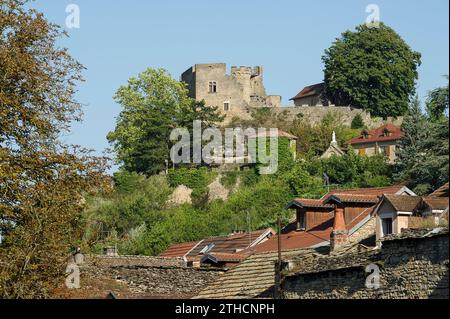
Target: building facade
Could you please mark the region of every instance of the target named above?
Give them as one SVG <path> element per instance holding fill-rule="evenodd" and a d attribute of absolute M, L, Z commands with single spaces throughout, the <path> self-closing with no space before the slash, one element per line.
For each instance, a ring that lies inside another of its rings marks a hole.
<path fill-rule="evenodd" d="M 381 154 L 387 157 L 390 163 L 394 163 L 396 158 L 396 150 L 401 139 L 404 139 L 404 134 L 398 126 L 389 123 L 373 130 L 363 130 L 359 136 L 347 142 L 346 144 L 351 146 L 358 155 L 363 156 L 372 156 Z"/>
<path fill-rule="evenodd" d="M 244 119 L 250 118 L 250 112 L 251 108 L 264 107 L 273 107 L 277 108 L 281 106 L 281 96 L 273 95 L 267 95 L 263 82 L 263 70 L 261 66 L 251 67 L 244 66 L 238 67 L 235 66 L 231 67 L 231 73 L 227 75 L 227 66 L 222 62 L 217 64 L 197 64 L 190 68 L 181 75 L 181 80 L 187 84 L 190 97 L 200 101 L 204 100 L 206 105 L 216 107 L 229 119 L 236 117 Z"/>

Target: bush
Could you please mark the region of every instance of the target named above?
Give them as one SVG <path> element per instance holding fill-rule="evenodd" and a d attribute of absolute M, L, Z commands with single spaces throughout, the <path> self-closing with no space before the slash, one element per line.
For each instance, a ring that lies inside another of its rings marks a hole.
<path fill-rule="evenodd" d="M 358 113 L 354 118 L 352 121 L 351 125 L 351 129 L 363 129 L 365 126 L 365 124 L 361 115 L 361 114 Z"/>
<path fill-rule="evenodd" d="M 210 171 L 205 166 L 200 168 L 180 168 L 169 170 L 168 179 L 169 183 L 171 187 L 175 188 L 181 185 L 187 186 L 193 190 L 206 189 L 209 184 L 214 181 L 217 175 L 216 173 Z"/>

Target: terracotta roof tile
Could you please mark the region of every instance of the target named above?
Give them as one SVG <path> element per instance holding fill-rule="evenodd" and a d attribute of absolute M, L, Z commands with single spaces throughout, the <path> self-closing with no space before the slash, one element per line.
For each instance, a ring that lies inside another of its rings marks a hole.
<path fill-rule="evenodd" d="M 193 248 L 200 242 L 198 241 L 194 242 L 193 242 L 177 244 L 171 246 L 165 251 L 158 256 L 162 257 L 182 257 L 184 256 Z"/>
<path fill-rule="evenodd" d="M 235 254 L 257 244 L 262 239 L 261 237 L 265 235 L 270 236 L 275 233 L 270 229 L 263 229 L 265 230 L 260 230 L 249 233 L 242 233 L 225 236 L 217 236 L 208 238 L 201 241 L 178 244 L 172 246 L 160 255 L 162 257 L 186 257 L 190 260 L 195 260 L 204 255 L 202 252 L 209 244 L 212 248 L 206 253 L 214 253 Z"/>
<path fill-rule="evenodd" d="M 324 91 L 325 85 L 324 83 L 319 83 L 317 84 L 311 85 L 304 88 L 294 97 L 291 99 L 289 100 L 294 100 L 310 96 L 316 95 L 320 95 Z"/>
<path fill-rule="evenodd" d="M 449 198 L 447 197 L 424 197 L 423 199 L 424 203 L 428 206 L 433 210 L 444 210 L 449 207 Z"/>
<path fill-rule="evenodd" d="M 421 202 L 421 197 L 413 196 L 390 195 L 389 195 L 385 195 L 386 200 L 398 211 L 407 212 L 413 212 Z"/>
<path fill-rule="evenodd" d="M 378 128 L 373 130 L 365 131 L 367 134 L 367 139 L 363 131 L 360 136 L 352 139 L 345 144 L 353 145 L 365 143 L 371 143 L 387 141 L 393 141 L 401 139 L 404 137 L 404 134 L 400 128 L 392 124 L 388 123 Z M 388 136 L 384 132 L 389 132 Z"/>
<path fill-rule="evenodd" d="M 332 191 L 323 197 L 326 198 L 329 196 L 337 194 L 341 194 L 352 195 L 352 194 L 359 195 L 372 195 L 381 196 L 385 194 L 394 194 L 400 191 L 405 186 L 401 185 L 396 185 L 392 186 L 376 188 L 367 188 L 345 189 L 337 189 Z"/>
<path fill-rule="evenodd" d="M 281 244 L 282 250 L 300 249 L 309 248 L 322 244 L 326 245 L 329 243 L 332 227 L 330 227 L 324 230 L 303 232 L 293 232 L 286 234 L 281 234 Z M 278 250 L 278 236 L 276 235 L 267 241 L 255 247 L 255 251 L 258 253 L 265 252 L 274 252 Z"/>
<path fill-rule="evenodd" d="M 295 206 L 303 207 L 308 208 L 332 208 L 332 205 L 326 204 L 323 203 L 323 200 L 319 199 L 320 200 L 314 199 L 310 199 L 296 198 L 290 205 L 290 207 Z"/>
<path fill-rule="evenodd" d="M 331 203 L 332 201 L 336 201 L 344 203 L 359 203 L 376 204 L 379 200 L 379 196 L 377 195 L 372 195 L 350 194 L 341 194 L 337 193 L 332 195 L 327 198 L 324 203 L 327 204 Z"/>

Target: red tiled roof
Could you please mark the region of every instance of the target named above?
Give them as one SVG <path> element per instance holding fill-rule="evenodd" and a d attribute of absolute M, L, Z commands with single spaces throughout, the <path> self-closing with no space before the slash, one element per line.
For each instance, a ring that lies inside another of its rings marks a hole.
<path fill-rule="evenodd" d="M 211 245 L 215 246 L 207 253 L 226 253 L 231 254 L 242 251 L 255 244 L 258 238 L 262 236 L 266 232 L 270 231 L 274 233 L 272 230 L 265 229 L 263 230 L 256 231 L 249 233 L 243 233 L 235 234 L 227 236 L 220 236 L 208 238 L 204 240 L 188 254 L 188 257 L 195 257 L 201 254 L 201 252 L 206 246 Z"/>
<path fill-rule="evenodd" d="M 447 197 L 424 197 L 423 200 L 425 204 L 429 206 L 432 210 L 444 210 L 449 207 L 449 198 Z"/>
<path fill-rule="evenodd" d="M 360 136 L 352 139 L 345 144 L 352 145 L 366 143 L 371 143 L 387 141 L 395 141 L 403 138 L 404 134 L 401 129 L 393 124 L 389 123 L 378 128 L 373 130 L 365 131 L 369 137 L 365 138 L 364 130 Z M 389 135 L 384 134 L 388 130 Z"/>
<path fill-rule="evenodd" d="M 242 233 L 225 236 L 220 236 L 212 237 L 196 242 L 177 244 L 172 246 L 160 255 L 160 257 L 186 257 L 190 260 L 194 260 L 203 255 L 202 250 L 210 244 L 213 248 L 206 253 L 211 254 L 221 253 L 228 254 L 234 254 L 242 251 L 258 243 L 258 239 L 265 234 L 268 233 L 275 234 L 271 229 L 263 229 L 265 230 L 260 230 L 249 233 Z"/>
<path fill-rule="evenodd" d="M 200 242 L 199 241 L 193 242 L 177 244 L 171 246 L 165 251 L 158 256 L 163 257 L 182 257 L 184 256 Z"/>
<path fill-rule="evenodd" d="M 337 193 L 330 196 L 324 202 L 325 204 L 329 204 L 331 200 L 337 200 L 338 202 L 347 203 L 361 203 L 376 204 L 379 200 L 379 196 L 377 195 L 373 195 L 351 194 L 341 194 Z"/>
<path fill-rule="evenodd" d="M 316 84 L 308 86 L 302 89 L 296 96 L 289 100 L 294 100 L 310 96 L 323 94 L 322 93 L 325 87 L 325 84 L 323 83 L 318 83 L 320 84 Z"/>
<path fill-rule="evenodd" d="M 421 197 L 416 197 L 393 195 L 385 195 L 384 198 L 393 206 L 395 210 L 405 212 L 413 212 L 415 208 L 419 205 L 421 201 Z"/>
<path fill-rule="evenodd" d="M 372 215 L 374 211 L 376 206 L 372 206 L 364 211 L 350 222 L 346 227 L 348 231 L 350 231 L 355 227 L 357 226 L 367 218 Z"/>
<path fill-rule="evenodd" d="M 323 203 L 323 200 L 319 199 L 308 199 L 298 198 L 294 200 L 290 206 L 298 206 L 308 208 L 332 208 L 332 205 L 326 204 Z"/>
<path fill-rule="evenodd" d="M 326 244 L 330 241 L 330 237 L 332 229 L 331 227 L 327 229 L 321 231 L 299 232 L 293 232 L 286 234 L 281 234 L 281 247 L 282 251 L 297 249 L 309 248 L 321 244 Z M 270 252 L 274 252 L 278 250 L 278 235 L 276 235 L 267 241 L 255 247 L 255 253 Z"/>
<path fill-rule="evenodd" d="M 394 194 L 400 191 L 404 186 L 402 185 L 394 185 L 392 186 L 376 188 L 367 188 L 345 189 L 337 189 L 330 192 L 324 196 L 324 199 L 327 198 L 332 195 L 342 194 L 349 195 L 356 195 L 381 196 L 385 194 Z"/>

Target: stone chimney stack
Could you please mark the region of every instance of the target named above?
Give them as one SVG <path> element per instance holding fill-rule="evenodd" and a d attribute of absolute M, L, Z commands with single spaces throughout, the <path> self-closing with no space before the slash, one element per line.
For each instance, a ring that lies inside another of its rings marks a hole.
<path fill-rule="evenodd" d="M 348 242 L 348 231 L 346 227 L 344 215 L 344 206 L 341 204 L 334 204 L 334 222 L 333 229 L 330 240 L 330 247 L 332 253 L 337 250 Z"/>

